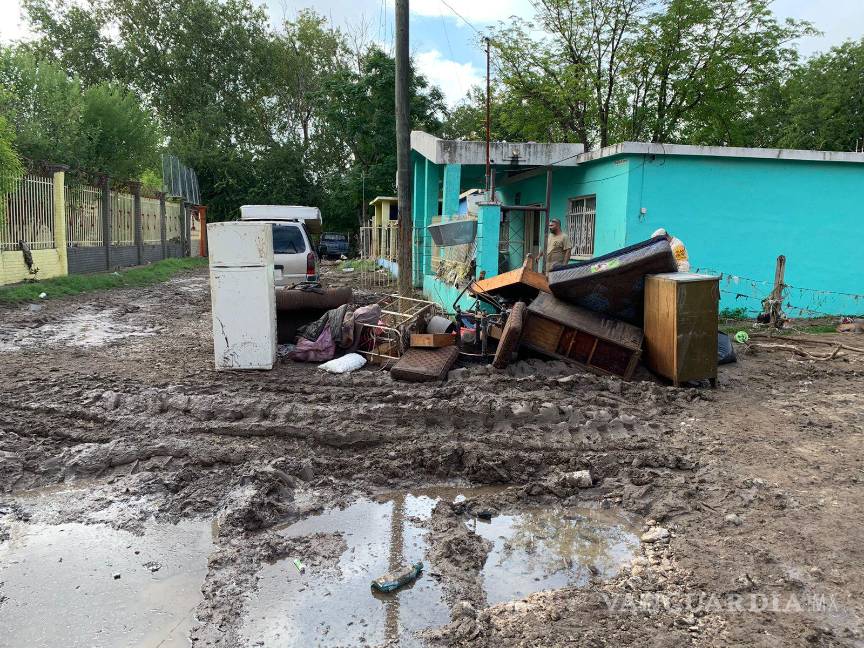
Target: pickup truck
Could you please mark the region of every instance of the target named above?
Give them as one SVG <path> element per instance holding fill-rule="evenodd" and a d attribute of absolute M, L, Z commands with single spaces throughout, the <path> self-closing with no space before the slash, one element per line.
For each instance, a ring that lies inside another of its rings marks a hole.
<path fill-rule="evenodd" d="M 327 258 L 339 258 L 343 255 L 348 256 L 349 250 L 349 240 L 347 235 L 339 233 L 327 232 L 322 234 L 318 248 L 318 254 L 322 259 Z"/>

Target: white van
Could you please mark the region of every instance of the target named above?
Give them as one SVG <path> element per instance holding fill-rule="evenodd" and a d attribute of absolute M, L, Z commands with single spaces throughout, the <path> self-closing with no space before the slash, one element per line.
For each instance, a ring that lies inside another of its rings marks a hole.
<path fill-rule="evenodd" d="M 318 268 L 319 259 L 312 242 L 312 234 L 321 232 L 322 224 L 320 211 L 317 207 L 274 205 L 243 205 L 241 209 L 241 220 L 267 222 L 272 225 L 274 261 L 274 281 L 277 286 L 291 285 L 303 282 L 315 282 L 319 281 Z"/>

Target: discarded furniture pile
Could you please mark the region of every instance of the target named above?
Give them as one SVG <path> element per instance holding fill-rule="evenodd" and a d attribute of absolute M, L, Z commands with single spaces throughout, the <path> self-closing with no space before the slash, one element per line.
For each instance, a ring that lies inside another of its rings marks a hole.
<path fill-rule="evenodd" d="M 273 287 L 269 232 L 245 223 L 223 232 L 217 227 L 211 240 L 220 262 L 210 264 L 216 365 L 220 369 L 269 369 L 277 359 L 321 363 L 324 370 L 342 374 L 370 363 L 389 370 L 394 379 L 417 382 L 444 380 L 457 363 L 489 363 L 502 370 L 522 352 L 579 365 L 591 371 L 630 380 L 641 359 L 653 371 L 677 384 L 694 380 L 717 381 L 719 277 L 679 272 L 669 240 L 663 235 L 588 261 L 566 265 L 544 275 L 534 270 L 530 255 L 520 269 L 468 283 L 453 303 L 450 316 L 435 302 L 389 294 L 372 303 L 357 304 L 351 288 L 326 288 L 317 283 L 302 283 L 287 287 Z"/>
<path fill-rule="evenodd" d="M 454 305 L 461 332 L 457 342 L 463 355 L 478 358 L 489 356 L 494 367 L 504 369 L 520 351 L 579 365 L 594 372 L 630 380 L 639 362 L 676 385 L 689 381 L 708 380 L 714 385 L 717 377 L 719 277 L 678 271 L 677 262 L 667 237 L 659 236 L 588 261 L 568 264 L 544 275 L 534 270 L 530 256 L 521 268 L 470 284 L 467 290 L 478 299 L 474 307 L 464 312 Z"/>

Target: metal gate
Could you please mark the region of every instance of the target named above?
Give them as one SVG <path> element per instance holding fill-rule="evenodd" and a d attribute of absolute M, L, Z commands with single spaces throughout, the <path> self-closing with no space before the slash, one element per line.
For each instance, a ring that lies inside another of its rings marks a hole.
<path fill-rule="evenodd" d="M 382 226 L 383 227 L 361 227 L 359 241 L 360 261 L 359 266 L 361 287 L 365 289 L 375 289 L 391 287 L 396 284 L 396 274 L 398 270 L 398 240 L 399 232 L 397 224 Z"/>

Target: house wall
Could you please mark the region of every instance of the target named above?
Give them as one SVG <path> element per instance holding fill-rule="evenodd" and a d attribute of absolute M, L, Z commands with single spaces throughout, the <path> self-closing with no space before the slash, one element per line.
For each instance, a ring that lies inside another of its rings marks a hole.
<path fill-rule="evenodd" d="M 791 287 L 787 294 L 786 313 L 799 318 L 826 314 L 864 315 L 864 299 L 855 296 L 864 293 L 864 274 L 856 263 L 864 246 L 864 164 L 731 157 L 622 155 L 587 162 L 577 167 L 557 167 L 553 173 L 551 216 L 565 221 L 569 198 L 595 194 L 597 209 L 594 252 L 597 256 L 646 239 L 661 226 L 685 242 L 693 268 L 724 273 L 720 307 L 731 309 L 745 307 L 752 313 L 761 310 L 760 301 L 771 289 L 777 255 L 786 255 L 786 283 Z M 545 173 L 514 184 L 499 185 L 495 196 L 504 204 L 544 204 L 546 192 Z M 477 168 L 462 167 L 460 191 L 472 187 Z M 438 204 L 439 184 L 426 183 L 425 191 L 429 204 Z M 442 289 L 428 282 L 427 269 L 422 280 L 424 292 L 433 299 Z M 522 214 L 511 213 L 510 238 L 523 238 L 519 225 L 512 224 Z M 522 260 L 511 259 L 511 267 Z"/>
<path fill-rule="evenodd" d="M 733 275 L 721 283 L 721 307 L 761 310 L 760 300 L 771 289 L 777 255 L 786 255 L 786 284 L 811 290 L 788 290 L 786 312 L 792 316 L 810 317 L 821 313 L 864 314 L 864 300 L 836 293 L 864 294 L 864 274 L 860 267 L 861 251 L 864 247 L 864 165 L 851 163 L 810 162 L 762 159 L 674 156 L 653 159 L 649 156 L 627 156 L 631 170 L 626 210 L 626 244 L 647 239 L 658 228 L 663 227 L 686 243 L 692 267 Z M 600 216 L 600 200 L 598 195 L 598 220 Z"/>
<path fill-rule="evenodd" d="M 577 167 L 563 167 L 553 170 L 551 202 L 551 218 L 557 218 L 565 224 L 570 199 L 588 195 L 596 195 L 597 209 L 595 236 L 595 255 L 601 255 L 624 246 L 626 238 L 626 223 L 625 219 L 628 197 L 628 180 L 631 169 L 630 161 L 605 159 L 588 165 Z M 544 204 L 546 199 L 546 174 L 541 174 L 521 182 L 503 186 L 496 193 L 505 204 L 516 204 L 517 193 L 521 205 Z"/>

